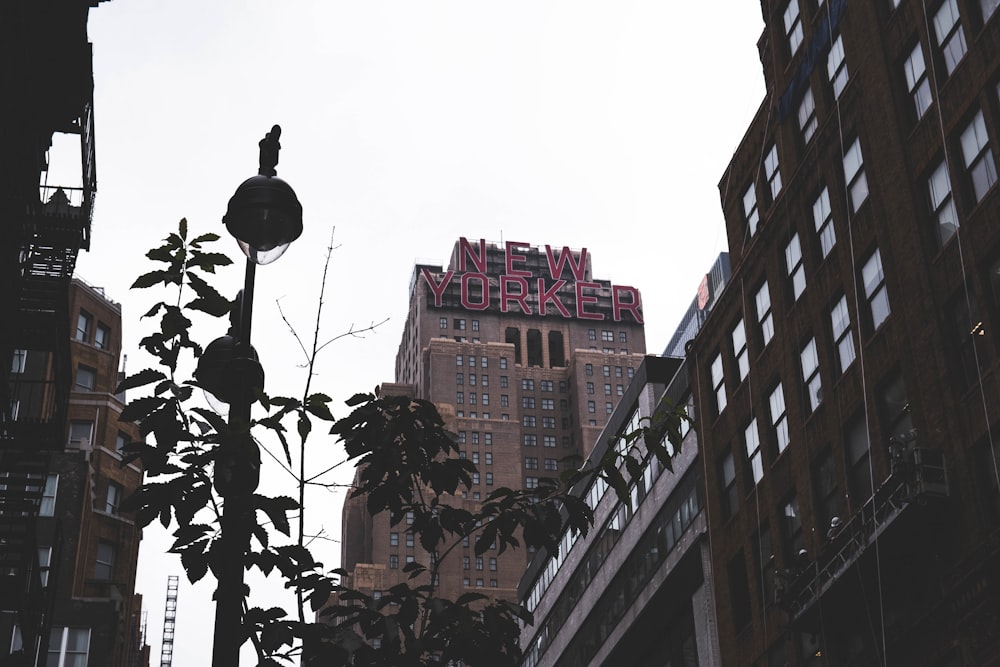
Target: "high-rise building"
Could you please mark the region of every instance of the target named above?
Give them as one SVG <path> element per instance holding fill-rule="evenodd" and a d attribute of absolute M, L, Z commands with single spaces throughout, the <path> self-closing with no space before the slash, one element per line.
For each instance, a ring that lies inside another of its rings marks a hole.
<path fill-rule="evenodd" d="M 410 285 L 410 306 L 396 361 L 396 383 L 382 385 L 383 392 L 410 395 L 435 402 L 450 431 L 457 433 L 462 454 L 478 467 L 472 488 L 454 501 L 472 508 L 496 487 L 532 488 L 544 477 L 556 477 L 568 460 L 588 455 L 643 358 L 645 347 L 641 301 L 638 289 L 592 278 L 590 252 L 513 242 L 500 245 L 462 238 L 455 244 L 448 267 L 416 265 Z M 407 577 L 401 570 L 410 559 L 428 564 L 429 555 L 421 551 L 404 523 L 390 528 L 388 515 L 368 516 L 362 497 L 344 502 L 342 566 L 352 573 L 352 586 L 378 592 Z M 456 596 L 473 587 L 512 600 L 529 556 L 524 551 L 488 552 L 477 557 L 471 545 L 462 545 L 441 564 L 440 589 L 443 596 Z"/>
<path fill-rule="evenodd" d="M 769 92 L 720 182 L 733 275 L 688 354 L 705 477 L 722 665 L 985 665 L 1000 662 L 1000 364 L 1000 202 L 996 165 L 1000 134 L 1000 18 L 996 0 L 785 0 L 761 3 L 765 25 L 758 48 Z"/>
<path fill-rule="evenodd" d="M 0 87 L 6 103 L 0 106 L 0 142 L 4 152 L 0 172 L 0 361 L 8 367 L 0 382 L 0 664 L 15 666 L 55 664 L 143 665 L 137 639 L 138 598 L 132 596 L 139 529 L 116 509 L 123 496 L 138 485 L 142 472 L 134 466 L 120 466 L 119 439 L 138 439 L 137 431 L 115 425 L 123 403 L 115 396 L 121 336 L 121 310 L 94 288 L 71 280 L 79 251 L 89 249 L 96 183 L 91 46 L 87 38 L 87 19 L 95 0 L 15 0 L 0 5 Z"/>

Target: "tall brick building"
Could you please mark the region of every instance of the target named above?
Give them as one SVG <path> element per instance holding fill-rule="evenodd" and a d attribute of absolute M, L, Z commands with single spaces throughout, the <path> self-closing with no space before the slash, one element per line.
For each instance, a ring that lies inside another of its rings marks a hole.
<path fill-rule="evenodd" d="M 416 396 L 434 402 L 459 440 L 461 450 L 480 470 L 470 491 L 454 501 L 471 507 L 497 487 L 532 488 L 541 477 L 558 475 L 563 458 L 588 455 L 644 356 L 645 344 L 640 296 L 637 289 L 592 278 L 589 251 L 507 242 L 504 246 L 462 238 L 455 244 L 448 267 L 416 265 L 410 285 L 410 306 L 396 361 L 396 382 L 383 385 L 382 391 Z M 426 564 L 428 559 L 402 524 L 390 528 L 387 516 L 370 517 L 361 498 L 344 502 L 342 566 L 352 573 L 354 587 L 378 591 L 406 578 L 400 571 L 411 558 Z M 475 555 L 471 546 L 462 546 L 441 565 L 441 594 L 453 597 L 472 587 L 513 600 L 528 557 L 524 551 Z"/>
<path fill-rule="evenodd" d="M 692 370 L 719 614 L 720 661 L 726 665 L 982 665 L 1000 662 L 1000 451 L 1000 201 L 996 165 L 1000 136 L 1000 19 L 996 0 L 779 0 L 761 2 L 766 29 L 757 44 L 769 92 L 720 182 L 733 275 L 695 342 L 688 360 Z"/>

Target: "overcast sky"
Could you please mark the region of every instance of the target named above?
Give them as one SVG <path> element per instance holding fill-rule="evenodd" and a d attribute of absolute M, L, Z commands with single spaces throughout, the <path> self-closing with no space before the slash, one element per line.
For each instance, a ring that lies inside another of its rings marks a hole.
<path fill-rule="evenodd" d="M 758 0 L 654 1 L 306 0 L 271 0 L 116 0 L 91 10 L 89 32 L 93 43 L 98 187 L 92 250 L 81 255 L 77 274 L 123 304 L 129 373 L 148 365 L 135 345 L 150 325 L 137 319 L 159 295 L 127 290 L 136 275 L 150 269 L 142 255 L 187 217 L 194 233 L 225 232 L 220 219 L 236 186 L 257 171 L 257 143 L 275 122 L 283 127 L 278 174 L 293 186 L 304 208 L 305 233 L 278 262 L 258 270 L 254 333 L 272 394 L 301 392 L 301 352 L 277 313 L 277 298 L 301 334 L 311 335 L 326 245 L 335 242 L 323 326 L 326 338 L 387 319 L 373 334 L 337 341 L 321 359 L 314 388 L 342 400 L 393 379 L 395 355 L 406 314 L 409 277 L 417 260 L 445 264 L 457 237 L 590 249 L 595 277 L 637 287 L 643 294 L 648 351 L 660 353 L 716 254 L 727 249 L 717 184 L 765 93 L 756 44 L 763 27 Z M 144 595 L 154 663 L 159 655 L 166 576 L 181 574 L 174 665 L 208 665 L 214 612 L 210 586 L 188 586 L 177 558 L 162 555 L 171 538 L 157 525 L 144 531 L 137 590 Z M 339 539 L 342 494 L 314 489 L 308 499 L 307 531 Z M 340 459 L 336 444 L 316 439 L 310 459 L 315 469 Z M 317 540 L 316 554 L 330 568 L 338 566 L 340 542 Z M 223 290 L 233 295 L 242 280 L 242 268 L 232 268 L 223 279 Z M 273 492 L 288 479 L 272 471 L 265 484 Z M 218 249 L 240 255 L 228 236 Z M 263 606 L 287 602 L 269 594 Z"/>

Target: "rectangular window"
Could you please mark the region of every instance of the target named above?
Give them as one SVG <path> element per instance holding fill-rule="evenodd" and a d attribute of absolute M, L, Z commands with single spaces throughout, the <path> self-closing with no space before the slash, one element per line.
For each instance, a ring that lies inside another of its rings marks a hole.
<path fill-rule="evenodd" d="M 841 374 L 852 364 L 855 358 L 855 351 L 851 328 L 850 316 L 846 296 L 841 296 L 840 300 L 835 304 L 831 311 L 831 321 L 837 359 Z"/>
<path fill-rule="evenodd" d="M 780 381 L 770 395 L 769 399 L 769 403 L 772 425 L 774 429 L 776 441 L 779 453 L 783 452 L 789 443 L 789 435 L 785 402 L 782 386 Z"/>
<path fill-rule="evenodd" d="M 95 346 L 100 349 L 109 351 L 111 342 L 111 331 L 109 327 L 103 324 L 98 324 L 98 325 L 95 331 Z"/>
<path fill-rule="evenodd" d="M 46 479 L 38 514 L 43 517 L 51 517 L 55 515 L 56 500 L 58 485 L 58 474 L 47 474 Z"/>
<path fill-rule="evenodd" d="M 415 539 L 413 533 L 409 532 L 405 534 L 405 546 L 408 548 L 413 548 Z"/>
<path fill-rule="evenodd" d="M 803 548 L 802 528 L 799 507 L 797 499 L 794 494 L 782 505 L 781 511 L 785 544 L 785 554 L 786 563 L 795 562 L 798 556 L 799 551 Z"/>
<path fill-rule="evenodd" d="M 797 115 L 800 130 L 802 133 L 804 143 L 808 144 L 818 128 L 818 121 L 816 116 L 815 103 L 814 97 L 811 88 L 807 87 L 799 106 Z"/>
<path fill-rule="evenodd" d="M 71 421 L 69 431 L 69 440 L 68 447 L 74 449 L 90 449 L 92 440 L 93 428 L 93 422 L 87 421 Z"/>
<path fill-rule="evenodd" d="M 594 383 L 592 382 L 587 382 L 586 385 L 586 390 L 587 394 L 591 395 L 595 393 L 594 390 Z"/>
<path fill-rule="evenodd" d="M 476 374 L 471 374 L 470 372 L 469 379 L 469 385 L 472 386 L 476 386 L 477 384 L 477 378 Z"/>
<path fill-rule="evenodd" d="M 995 162 L 991 151 L 983 114 L 981 109 L 961 134 L 961 144 L 965 165 L 970 177 L 977 202 L 980 202 L 997 181 L 997 174 Z"/>
<path fill-rule="evenodd" d="M 464 445 L 467 441 L 467 432 L 465 431 L 459 431 L 459 443 Z"/>
<path fill-rule="evenodd" d="M 934 30 L 938 42 L 948 75 L 950 76 L 967 51 L 966 39 L 960 20 L 959 12 L 956 0 L 945 0 L 933 18 Z"/>
<path fill-rule="evenodd" d="M 869 305 L 871 317 L 872 331 L 878 329 L 890 313 L 889 303 L 887 294 L 883 269 L 880 256 L 880 252 L 877 248 L 862 267 L 862 278 L 866 299 Z"/>
<path fill-rule="evenodd" d="M 623 344 L 627 343 L 627 332 L 625 331 L 620 331 L 619 334 L 619 343 Z"/>
<path fill-rule="evenodd" d="M 754 485 L 760 482 L 764 474 L 758 427 L 756 418 L 753 418 L 746 428 L 744 436 L 745 442 L 745 448 L 747 459 Z"/>
<path fill-rule="evenodd" d="M 624 390 L 624 389 L 623 385 L 617 383 L 616 388 L 616 392 L 619 397 L 623 396 Z"/>
<path fill-rule="evenodd" d="M 589 363 L 585 365 L 585 375 L 590 376 L 594 375 L 593 374 L 593 365 Z"/>
<path fill-rule="evenodd" d="M 522 408 L 529 409 L 535 409 L 535 401 L 534 397 L 528 396 L 524 396 L 522 399 Z"/>
<path fill-rule="evenodd" d="M 389 554 L 389 569 L 398 569 L 399 565 L 399 559 L 398 554 Z"/>
<path fill-rule="evenodd" d="M 802 350 L 800 355 L 802 376 L 808 399 L 809 412 L 815 411 L 822 401 L 822 389 L 818 358 L 816 347 L 815 338 L 811 338 Z"/>
<path fill-rule="evenodd" d="M 813 204 L 813 214 L 816 231 L 820 241 L 822 255 L 824 258 L 828 256 L 836 242 L 836 236 L 833 221 L 828 189 L 825 186 L 822 191 Z"/>
<path fill-rule="evenodd" d="M 492 444 L 492 433 L 484 433 L 483 435 L 484 441 L 484 445 L 489 446 L 493 445 Z"/>
<path fill-rule="evenodd" d="M 503 388 L 508 388 L 509 384 L 509 381 L 508 376 L 501 376 L 500 379 L 500 387 Z"/>
<path fill-rule="evenodd" d="M 904 62 L 903 67 L 907 88 L 915 105 L 916 119 L 921 119 L 933 101 L 921 44 L 918 42 Z"/>
<path fill-rule="evenodd" d="M 544 466 L 545 470 L 550 471 L 558 471 L 558 460 L 550 458 L 546 458 L 544 462 Z"/>
<path fill-rule="evenodd" d="M 389 539 L 390 546 L 399 546 L 399 532 L 390 532 Z"/>
<path fill-rule="evenodd" d="M 533 489 L 538 488 L 538 478 L 533 476 L 527 476 L 525 479 L 525 489 Z"/>
<path fill-rule="evenodd" d="M 109 581 L 113 580 L 115 560 L 115 545 L 109 542 L 99 541 L 97 548 L 95 564 L 94 578 L 99 581 Z"/>
<path fill-rule="evenodd" d="M 466 326 L 466 322 L 465 319 L 454 319 L 454 328 L 457 330 L 465 330 Z"/>
<path fill-rule="evenodd" d="M 77 370 L 75 387 L 77 390 L 90 391 L 94 391 L 96 384 L 96 370 L 86 366 L 80 365 Z"/>
<path fill-rule="evenodd" d="M 980 5 L 983 23 L 986 23 L 1000 4 L 1000 0 L 980 0 Z"/>
<path fill-rule="evenodd" d="M 848 80 L 848 75 L 842 38 L 839 34 L 832 45 L 828 56 L 827 63 L 828 76 L 832 86 L 835 98 L 839 98 Z"/>
<path fill-rule="evenodd" d="M 469 404 L 472 405 L 477 405 L 477 394 L 474 392 L 469 392 Z"/>
<path fill-rule="evenodd" d="M 727 404 L 727 396 L 725 384 L 722 355 L 718 353 L 712 362 L 710 370 L 713 388 L 715 394 L 716 400 L 717 413 L 721 413 L 725 408 Z"/>
<path fill-rule="evenodd" d="M 588 329 L 587 333 L 589 342 L 590 341 L 596 341 L 597 338 L 596 329 Z"/>
<path fill-rule="evenodd" d="M 538 469 L 538 457 L 524 457 L 524 465 L 525 469 Z"/>
<path fill-rule="evenodd" d="M 21 349 L 15 349 L 12 357 L 11 374 L 21 374 L 25 372 L 27 355 L 27 350 Z"/>
<path fill-rule="evenodd" d="M 955 233 L 959 223 L 955 208 L 947 164 L 942 161 L 933 172 L 928 180 L 928 186 L 932 216 L 936 224 L 939 240 L 943 246 Z"/>
<path fill-rule="evenodd" d="M 603 376 L 606 377 L 610 377 L 611 374 L 610 367 L 611 366 L 605 365 L 602 368 Z"/>
<path fill-rule="evenodd" d="M 486 452 L 484 455 L 484 459 L 485 465 L 492 465 L 493 463 L 493 456 L 492 452 Z"/>
<path fill-rule="evenodd" d="M 473 472 L 472 475 L 472 485 L 476 485 L 480 484 L 480 473 L 478 472 Z"/>
<path fill-rule="evenodd" d="M 488 357 L 483 355 L 480 359 L 480 367 L 483 368 L 488 368 Z"/>
<path fill-rule="evenodd" d="M 620 366 L 616 366 L 615 369 L 615 377 L 618 378 L 622 378 L 623 376 L 622 371 L 622 367 Z"/>
<path fill-rule="evenodd" d="M 475 367 L 476 365 L 476 356 L 471 354 L 468 358 L 468 366 L 471 367 Z"/>
<path fill-rule="evenodd" d="M 521 380 L 521 386 L 522 390 L 529 390 L 533 391 L 535 387 L 534 386 L 534 380 L 532 379 L 526 378 Z"/>
<path fill-rule="evenodd" d="M 613 413 L 613 403 L 611 402 L 606 402 L 605 404 L 606 414 L 610 415 L 611 414 Z"/>
<path fill-rule="evenodd" d="M 543 416 L 542 420 L 542 424 L 543 428 L 548 429 L 555 429 L 555 418 L 550 416 Z"/>
<path fill-rule="evenodd" d="M 80 311 L 78 318 L 75 339 L 84 342 L 89 342 L 91 329 L 93 321 L 92 316 L 84 311 Z"/>
<path fill-rule="evenodd" d="M 456 403 L 459 404 L 464 404 L 464 392 L 457 392 L 456 395 Z"/>
<path fill-rule="evenodd" d="M 744 217 L 748 227 L 750 236 L 755 234 L 759 221 L 759 215 L 756 197 L 755 185 L 752 181 L 743 195 L 743 205 Z"/>
<path fill-rule="evenodd" d="M 537 435 L 533 434 L 524 434 L 523 438 L 523 442 L 524 446 L 534 447 L 537 446 Z"/>
<path fill-rule="evenodd" d="M 119 505 L 123 497 L 124 491 L 122 485 L 109 481 L 106 499 L 105 512 L 112 514 L 117 514 Z"/>
<path fill-rule="evenodd" d="M 446 317 L 442 317 L 440 318 L 439 319 L 439 329 L 447 329 L 448 327 L 448 320 Z"/>
<path fill-rule="evenodd" d="M 52 547 L 43 546 L 38 548 L 39 571 L 42 588 L 47 587 L 49 573 L 51 565 Z"/>
<path fill-rule="evenodd" d="M 868 187 L 859 139 L 856 138 L 845 154 L 843 161 L 844 171 L 852 211 L 856 213 L 867 198 L 868 194 Z"/>
<path fill-rule="evenodd" d="M 769 190 L 772 202 L 776 199 L 782 188 L 782 183 L 779 164 L 776 147 L 776 144 L 772 144 L 764 160 L 764 166 L 765 176 L 769 186 Z"/>
<path fill-rule="evenodd" d="M 501 402 L 501 407 L 509 407 L 509 395 L 503 394 L 500 396 Z"/>
<path fill-rule="evenodd" d="M 456 376 L 456 385 L 463 385 L 464 383 L 464 374 L 462 373 L 457 373 Z"/>
<path fill-rule="evenodd" d="M 483 393 L 482 395 L 481 393 L 481 404 L 485 406 L 489 405 L 489 396 L 487 393 Z"/>
<path fill-rule="evenodd" d="M 602 330 L 601 335 L 601 340 L 605 342 L 614 342 L 613 331 L 607 330 Z"/>
<path fill-rule="evenodd" d="M 595 413 L 596 411 L 596 405 L 595 401 L 588 401 L 587 403 L 588 413 Z"/>
<path fill-rule="evenodd" d="M 544 410 L 550 410 L 548 411 L 554 410 L 554 399 L 544 398 L 541 401 L 541 408 Z"/>
<path fill-rule="evenodd" d="M 125 447 L 131 440 L 129 436 L 123 432 L 119 431 L 116 437 L 116 447 L 115 451 L 119 454 L 123 454 Z"/>
<path fill-rule="evenodd" d="M 539 384 L 540 384 L 540 390 L 543 392 L 553 392 L 554 385 L 552 380 L 541 380 Z"/>
<path fill-rule="evenodd" d="M 797 300 L 805 288 L 806 284 L 800 243 L 798 234 L 795 232 L 785 249 L 786 270 L 790 280 L 793 296 L 793 300 Z"/>
<path fill-rule="evenodd" d="M 89 656 L 89 645 L 91 630 L 87 628 L 56 627 L 51 629 L 47 654 L 46 665 L 62 667 L 84 667 L 88 664 Z"/>
<path fill-rule="evenodd" d="M 771 309 L 771 302 L 767 283 L 765 281 L 755 295 L 755 300 L 757 316 L 761 331 L 763 344 L 765 347 L 773 337 L 774 333 L 773 321 Z"/>
<path fill-rule="evenodd" d="M 457 353 L 456 358 L 456 366 L 463 366 L 463 355 Z"/>
<path fill-rule="evenodd" d="M 749 371 L 749 362 L 744 322 L 741 318 L 731 333 L 731 337 L 734 356 L 736 360 L 739 376 L 741 382 L 746 379 Z"/>
<path fill-rule="evenodd" d="M 471 319 L 471 327 L 472 331 L 477 332 L 480 330 L 479 324 L 479 320 L 477 320 L 473 319 L 472 321 Z"/>
<path fill-rule="evenodd" d="M 506 369 L 507 367 L 507 358 L 505 357 L 501 357 L 500 360 L 500 368 L 502 369 Z"/>
<path fill-rule="evenodd" d="M 522 415 L 522 426 L 529 428 L 534 428 L 536 425 L 536 417 L 533 415 Z"/>
<path fill-rule="evenodd" d="M 789 46 L 789 54 L 794 55 L 801 44 L 803 39 L 803 31 L 798 4 L 798 0 L 789 0 L 787 5 L 783 14 L 784 29 Z"/>
<path fill-rule="evenodd" d="M 485 475 L 485 481 L 486 485 L 493 485 L 493 473 L 491 472 L 486 472 Z"/>
<path fill-rule="evenodd" d="M 737 512 L 739 504 L 734 461 L 732 453 L 728 453 L 722 460 L 719 466 L 719 471 L 723 489 L 723 506 L 726 518 L 732 517 Z"/>
<path fill-rule="evenodd" d="M 604 386 L 604 392 L 605 396 L 608 396 L 612 395 L 612 391 L 611 384 L 607 382 Z"/>

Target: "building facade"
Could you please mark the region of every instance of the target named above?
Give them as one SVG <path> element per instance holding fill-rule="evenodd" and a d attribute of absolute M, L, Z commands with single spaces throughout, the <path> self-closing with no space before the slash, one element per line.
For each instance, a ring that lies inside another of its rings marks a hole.
<path fill-rule="evenodd" d="M 396 361 L 396 382 L 383 384 L 383 392 L 415 396 L 435 402 L 449 429 L 458 435 L 461 454 L 479 467 L 472 488 L 454 501 L 472 508 L 496 488 L 533 488 L 544 477 L 555 477 L 575 456 L 576 464 L 590 452 L 646 352 L 639 290 L 592 278 L 590 252 L 513 242 L 502 245 L 462 239 L 455 244 L 448 267 L 416 265 L 410 285 L 410 306 Z M 351 572 L 354 587 L 377 592 L 407 578 L 401 570 L 410 559 L 427 564 L 428 558 L 403 524 L 390 528 L 388 515 L 369 516 L 362 498 L 345 500 L 343 515 L 342 567 Z M 471 544 L 462 546 L 440 565 L 440 594 L 455 597 L 472 587 L 512 600 L 529 555 L 520 550 L 476 556 Z"/>
<path fill-rule="evenodd" d="M 121 497 L 139 484 L 142 472 L 133 466 L 120 467 L 119 441 L 138 438 L 138 432 L 114 424 L 123 404 L 113 393 L 117 384 L 121 334 L 121 310 L 95 289 L 72 279 L 78 253 L 89 248 L 96 182 L 91 45 L 87 37 L 87 19 L 96 0 L 15 0 L 0 7 L 0 90 L 9 102 L 0 108 L 0 145 L 5 146 L 0 175 L 0 358 L 8 370 L 0 381 L 0 591 L 0 663 L 7 665 L 143 665 L 138 602 L 133 593 L 138 529 L 116 510 Z"/>
<path fill-rule="evenodd" d="M 768 94 L 720 182 L 733 275 L 688 355 L 698 413 L 699 446 L 704 458 L 708 525 L 718 601 L 721 660 L 725 665 L 980 665 L 1000 662 L 1000 483 L 998 441 L 1000 422 L 1000 209 L 996 165 L 1000 134 L 1000 19 L 995 0 L 762 1 L 765 29 L 758 43 Z"/>

